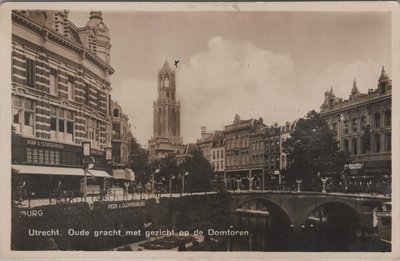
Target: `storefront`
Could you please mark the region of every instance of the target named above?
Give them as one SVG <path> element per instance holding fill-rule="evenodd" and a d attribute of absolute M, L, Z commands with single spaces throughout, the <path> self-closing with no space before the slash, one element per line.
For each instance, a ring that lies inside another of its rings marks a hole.
<path fill-rule="evenodd" d="M 78 192 L 82 190 L 84 173 L 82 162 L 82 147 L 78 145 L 71 145 L 62 143 L 58 143 L 45 140 L 24 138 L 18 135 L 13 135 L 12 140 L 12 170 L 13 186 L 26 186 L 25 190 L 29 191 L 29 194 L 37 197 L 46 196 L 56 189 L 66 190 L 70 190 Z M 94 167 L 87 172 L 87 176 L 88 192 L 92 191 L 94 192 L 104 188 L 105 180 L 112 177 L 106 172 L 106 164 L 104 151 L 91 149 L 91 153 L 95 161 Z"/>

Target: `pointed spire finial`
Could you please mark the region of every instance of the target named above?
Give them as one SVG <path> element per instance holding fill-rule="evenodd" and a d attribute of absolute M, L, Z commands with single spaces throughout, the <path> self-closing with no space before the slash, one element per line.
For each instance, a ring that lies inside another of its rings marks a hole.
<path fill-rule="evenodd" d="M 382 68 L 381 72 L 384 73 L 385 73 L 385 70 L 383 65 Z"/>

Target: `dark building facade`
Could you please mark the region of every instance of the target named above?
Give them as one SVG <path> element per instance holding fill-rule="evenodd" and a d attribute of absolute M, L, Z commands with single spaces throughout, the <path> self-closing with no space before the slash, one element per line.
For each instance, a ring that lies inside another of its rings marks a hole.
<path fill-rule="evenodd" d="M 82 163 L 82 141 L 90 141 L 92 149 L 91 153 L 96 162 L 90 174 L 93 178 L 88 184 L 97 187 L 101 186 L 103 179 L 111 176 L 106 173 L 105 148 L 111 146 L 111 131 L 110 108 L 111 104 L 110 95 L 111 88 L 110 77 L 115 71 L 110 64 L 110 37 L 108 29 L 103 21 L 101 12 L 91 12 L 87 26 L 78 28 L 68 20 L 68 11 L 45 11 L 29 10 L 29 11 L 12 11 L 12 125 L 13 129 L 12 142 L 12 166 L 15 172 L 25 176 L 31 180 L 32 190 L 49 190 L 61 181 L 66 189 L 79 188 L 83 176 Z"/>
<path fill-rule="evenodd" d="M 388 177 L 391 175 L 391 155 L 392 147 L 391 136 L 392 122 L 391 118 L 392 86 L 391 80 L 383 67 L 381 73 L 378 79 L 377 88 L 373 89 L 369 89 L 367 93 L 361 93 L 358 88 L 356 80 L 354 80 L 352 89 L 348 99 L 344 99 L 336 97 L 332 89 L 325 93 L 325 99 L 321 107 L 321 114 L 329 124 L 336 134 L 342 150 L 350 153 L 352 163 L 344 167 L 345 171 L 349 177 L 351 177 L 362 183 L 373 182 L 374 178 L 379 177 L 383 178 L 390 182 Z"/>

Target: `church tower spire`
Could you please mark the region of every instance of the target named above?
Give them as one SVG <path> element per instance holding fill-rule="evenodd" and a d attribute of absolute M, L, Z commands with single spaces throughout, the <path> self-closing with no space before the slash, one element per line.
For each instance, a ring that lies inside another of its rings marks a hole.
<path fill-rule="evenodd" d="M 181 140 L 180 135 L 180 104 L 176 97 L 176 91 L 175 70 L 172 69 L 168 61 L 165 61 L 164 65 L 158 72 L 158 95 L 157 100 L 154 104 L 154 134 L 153 132 L 155 138 L 165 138 L 169 140 L 169 142 L 176 143 L 180 143 Z"/>

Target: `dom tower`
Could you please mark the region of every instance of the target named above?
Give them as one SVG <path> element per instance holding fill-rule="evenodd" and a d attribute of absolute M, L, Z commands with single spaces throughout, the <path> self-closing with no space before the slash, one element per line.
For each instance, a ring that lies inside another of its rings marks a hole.
<path fill-rule="evenodd" d="M 159 159 L 165 157 L 169 154 L 174 153 L 178 153 L 182 148 L 182 137 L 180 137 L 180 104 L 176 97 L 176 91 L 175 72 L 166 60 L 161 70 L 158 73 L 158 97 L 153 106 L 154 109 L 153 114 L 153 120 L 154 124 L 153 129 L 153 136 L 149 142 L 149 155 L 151 160 Z"/>

